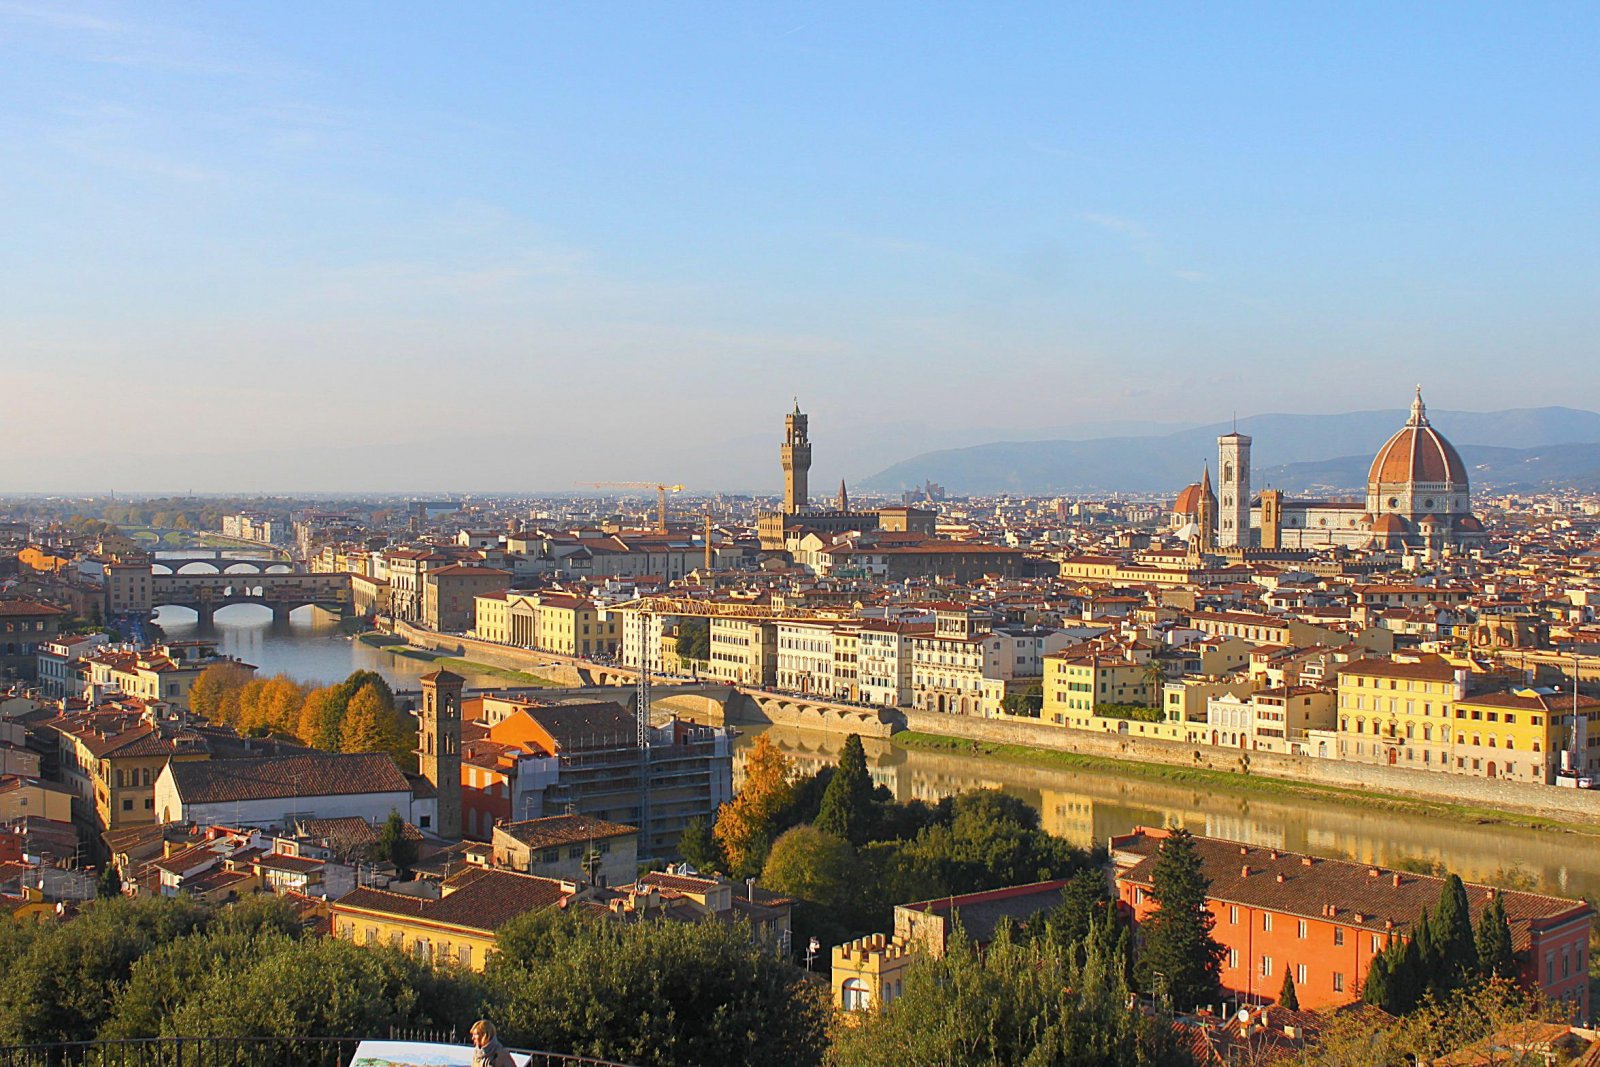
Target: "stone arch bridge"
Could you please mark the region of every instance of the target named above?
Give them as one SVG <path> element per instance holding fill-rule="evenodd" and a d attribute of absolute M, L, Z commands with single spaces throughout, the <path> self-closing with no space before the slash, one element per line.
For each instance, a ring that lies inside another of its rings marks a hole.
<path fill-rule="evenodd" d="M 864 737 L 888 738 L 895 728 L 891 709 L 864 708 L 743 688 L 725 683 L 680 683 L 664 680 L 652 685 L 652 718 L 659 723 L 669 715 L 712 725 L 780 725 L 831 733 L 857 733 Z M 631 684 L 609 684 L 562 688 L 529 690 L 530 697 L 558 702 L 613 701 L 631 710 L 635 708 L 637 688 Z"/>
<path fill-rule="evenodd" d="M 150 579 L 150 609 L 177 605 L 196 611 L 202 622 L 209 622 L 217 609 L 235 604 L 258 604 L 271 608 L 275 619 L 285 619 L 296 607 L 315 606 L 344 616 L 351 612 L 351 587 L 349 575 L 263 572 L 250 572 L 162 574 L 152 572 Z"/>
<path fill-rule="evenodd" d="M 285 574 L 296 573 L 296 565 L 286 560 L 234 559 L 223 557 L 196 556 L 177 558 L 167 557 L 151 560 L 152 575 L 208 574 Z"/>

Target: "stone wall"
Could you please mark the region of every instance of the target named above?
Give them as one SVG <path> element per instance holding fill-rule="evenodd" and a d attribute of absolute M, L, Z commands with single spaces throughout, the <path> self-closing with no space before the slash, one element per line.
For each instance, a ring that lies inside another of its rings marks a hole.
<path fill-rule="evenodd" d="M 519 648 L 459 635 L 440 633 L 396 619 L 387 629 L 413 647 L 431 650 L 492 666 L 532 673 L 563 686 L 584 686 L 630 684 L 635 680 L 635 672 L 628 668 L 600 666 L 555 654 Z"/>
<path fill-rule="evenodd" d="M 913 709 L 895 709 L 906 729 L 991 743 L 1014 744 L 1108 758 L 1183 767 L 1198 767 L 1347 788 L 1434 801 L 1451 802 L 1538 815 L 1574 822 L 1600 823 L 1600 790 L 1580 790 L 1458 775 L 1261 752 L 1244 753 L 1210 746 L 1199 746 L 1132 736 L 1071 731 L 1032 722 L 992 720 L 932 713 Z"/>

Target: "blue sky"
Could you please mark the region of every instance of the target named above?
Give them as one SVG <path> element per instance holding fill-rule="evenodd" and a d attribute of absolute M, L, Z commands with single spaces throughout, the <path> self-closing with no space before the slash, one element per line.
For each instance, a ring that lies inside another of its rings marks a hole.
<path fill-rule="evenodd" d="M 0 0 L 0 358 L 15 398 L 0 421 L 0 454 L 34 461 L 0 470 L 0 488 L 561 488 L 580 478 L 666 478 L 703 486 L 771 487 L 776 423 L 796 392 L 813 415 L 819 484 L 862 475 L 925 448 L 1004 436 L 1091 432 L 1098 421 L 1212 422 L 1230 413 L 1403 407 L 1419 379 L 1437 408 L 1600 404 L 1595 338 L 1600 335 L 1600 8 L 1593 5 L 1026 5 L 64 4 Z"/>

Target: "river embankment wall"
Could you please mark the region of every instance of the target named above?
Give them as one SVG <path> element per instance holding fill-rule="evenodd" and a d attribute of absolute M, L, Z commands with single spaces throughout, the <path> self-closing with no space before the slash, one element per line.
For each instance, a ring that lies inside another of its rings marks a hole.
<path fill-rule="evenodd" d="M 1564 821 L 1600 824 L 1600 790 L 1569 789 L 1519 782 L 1265 752 L 1249 752 L 1124 735 L 1073 731 L 1031 722 L 1015 722 L 947 715 L 912 709 L 896 709 L 906 729 L 994 744 L 1018 745 L 1117 760 L 1226 771 L 1249 777 L 1268 777 L 1367 792 L 1537 815 Z"/>
<path fill-rule="evenodd" d="M 696 684 L 679 679 L 659 679 L 655 703 L 697 719 L 719 719 L 718 724 L 776 725 L 888 739 L 895 727 L 883 711 L 733 687 L 722 700 L 687 696 L 677 701 L 670 692 L 673 687 Z M 551 653 L 513 647 L 462 635 L 440 633 L 396 619 L 381 628 L 415 647 L 492 666 L 531 673 L 565 687 L 627 686 L 636 683 L 635 669 L 595 663 Z"/>
<path fill-rule="evenodd" d="M 743 688 L 734 690 L 722 705 L 722 722 L 775 725 L 885 739 L 901 728 L 995 744 L 1019 745 L 1107 759 L 1230 772 L 1240 775 L 1242 785 L 1251 777 L 1275 778 L 1345 789 L 1536 815 L 1562 821 L 1600 824 L 1600 790 L 1583 790 L 1258 751 L 1250 752 L 1126 735 L 1067 730 L 1035 722 L 986 719 L 935 713 L 910 708 L 872 709 Z M 532 673 L 563 686 L 582 687 L 632 684 L 637 674 L 629 668 L 599 664 L 458 635 L 440 633 L 395 620 L 384 628 L 413 646 L 498 667 Z"/>

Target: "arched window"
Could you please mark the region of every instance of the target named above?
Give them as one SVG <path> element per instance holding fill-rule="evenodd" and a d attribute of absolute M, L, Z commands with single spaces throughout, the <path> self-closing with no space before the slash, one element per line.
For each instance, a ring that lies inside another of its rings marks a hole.
<path fill-rule="evenodd" d="M 856 978 L 850 978 L 843 983 L 841 991 L 843 1009 L 849 1011 L 865 1011 L 871 1008 L 871 991 L 863 980 Z"/>

